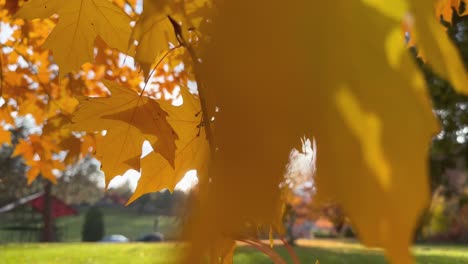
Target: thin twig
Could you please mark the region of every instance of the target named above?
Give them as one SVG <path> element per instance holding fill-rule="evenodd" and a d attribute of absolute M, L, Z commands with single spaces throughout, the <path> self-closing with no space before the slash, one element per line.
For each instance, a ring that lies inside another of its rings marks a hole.
<path fill-rule="evenodd" d="M 140 97 L 142 96 L 151 78 L 150 78 L 163 61 L 172 51 L 176 50 L 176 49 L 181 47 L 181 45 L 179 45 L 175 47 L 165 52 L 165 53 L 155 65 L 150 72 L 148 76 L 148 78 L 145 82 L 144 86 L 141 92 Z M 146 76 L 145 77 L 146 79 Z"/>
<path fill-rule="evenodd" d="M 282 237 L 280 237 L 281 240 L 285 246 L 288 252 L 292 259 L 294 264 L 300 264 L 299 258 L 298 257 L 294 250 L 288 242 Z"/>
<path fill-rule="evenodd" d="M 197 65 L 193 68 L 195 69 L 195 81 L 197 84 L 198 91 L 202 113 L 202 117 L 203 125 L 205 129 L 206 135 L 210 150 L 210 157 L 212 161 L 215 153 L 216 146 L 214 140 L 214 136 L 212 130 L 211 123 L 211 119 L 208 115 L 208 110 L 206 100 L 205 88 L 203 84 L 199 78 L 199 74 Z M 174 28 L 174 32 L 180 45 L 185 47 L 189 53 L 192 60 L 195 64 L 200 64 L 197 56 L 195 51 L 190 43 L 185 40 L 182 34 L 182 31 L 180 26 L 172 17 L 168 16 L 168 18 L 172 24 Z"/>
<path fill-rule="evenodd" d="M 238 241 L 243 242 L 251 246 L 267 255 L 275 264 L 286 264 L 286 261 L 275 251 L 268 246 L 259 241 L 244 239 L 238 239 Z"/>
<path fill-rule="evenodd" d="M 215 153 L 215 147 L 214 136 L 212 130 L 211 123 L 211 119 L 208 115 L 208 110 L 206 100 L 205 87 L 201 82 L 198 77 L 199 75 L 195 69 L 195 72 L 195 80 L 197 84 L 200 102 L 202 113 L 202 117 L 204 128 L 205 128 L 206 136 L 210 149 L 210 156 L 212 161 Z M 193 50 L 190 45 L 189 47 L 187 47 L 187 48 L 192 58 L 192 61 L 195 61 L 195 63 L 199 63 L 196 57 L 193 52 Z M 194 68 L 196 69 L 197 67 Z"/>

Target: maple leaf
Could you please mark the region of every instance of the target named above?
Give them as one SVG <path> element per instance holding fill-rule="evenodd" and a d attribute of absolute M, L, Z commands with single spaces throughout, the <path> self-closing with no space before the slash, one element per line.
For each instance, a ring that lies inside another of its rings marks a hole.
<path fill-rule="evenodd" d="M 196 246 L 193 257 L 209 249 L 212 241 L 226 234 L 240 234 L 247 219 L 266 226 L 278 223 L 281 199 L 278 188 L 291 149 L 303 134 L 311 134 L 317 141 L 318 148 L 316 181 L 319 199 L 332 199 L 343 205 L 364 245 L 384 247 L 393 263 L 411 263 L 412 259 L 408 248 L 412 241 L 415 228 L 421 213 L 429 201 L 428 173 L 426 163 L 430 140 L 437 128 L 424 85 L 424 80 L 406 49 L 403 34 L 393 34 L 401 28 L 398 13 L 405 9 L 383 10 L 363 3 L 385 1 L 341 1 L 339 5 L 332 1 L 302 1 L 291 3 L 272 2 L 264 3 L 241 0 L 225 2 L 220 12 L 224 15 L 213 28 L 211 45 L 206 48 L 206 57 L 200 65 L 208 105 L 219 106 L 214 125 L 214 141 L 218 150 L 209 170 L 210 183 L 200 182 L 199 206 L 193 216 L 189 237 Z M 267 41 L 268 45 L 253 45 Z M 242 9 L 242 20 L 238 15 Z M 321 10 L 312 14 L 311 10 Z"/>
<path fill-rule="evenodd" d="M 143 11 L 133 30 L 131 40 L 131 45 L 135 39 L 138 43 L 135 52 L 135 58 L 142 68 L 145 73 L 149 73 L 150 66 L 161 53 L 167 50 L 170 44 L 176 46 L 180 42 L 175 34 L 183 34 L 188 40 L 189 29 L 192 31 L 198 28 L 202 22 L 207 19 L 205 10 L 209 4 L 210 0 L 143 0 Z M 174 23 L 176 24 L 171 23 L 171 18 Z"/>
<path fill-rule="evenodd" d="M 49 111 L 48 117 L 52 117 L 59 113 L 63 113 L 66 115 L 70 115 L 76 108 L 78 104 L 78 100 L 73 96 L 72 91 L 73 87 L 70 86 L 73 84 L 69 79 L 63 79 L 60 81 L 60 85 L 50 84 L 50 87 L 55 88 L 55 94 L 49 94 L 50 99 L 48 102 L 48 113 Z"/>
<path fill-rule="evenodd" d="M 76 137 L 71 134 L 70 133 L 67 137 L 61 138 L 59 145 L 60 148 L 68 151 L 66 157 L 65 155 L 64 163 L 68 165 L 72 164 L 79 160 L 79 158 L 81 158 L 82 151 L 81 146 L 82 142 L 80 138 Z"/>
<path fill-rule="evenodd" d="M 71 0 L 67 1 L 55 0 L 32 0 L 25 3 L 17 13 L 16 16 L 24 19 L 47 18 L 54 14 L 59 14 L 59 21 L 57 25 L 50 34 L 44 45 L 46 48 L 50 48 L 53 52 L 54 58 L 60 68 L 62 76 L 67 73 L 74 70 L 78 70 L 83 63 L 93 61 L 93 47 L 97 36 L 100 36 L 106 44 L 123 52 L 127 51 L 127 44 L 129 40 L 131 31 L 130 24 L 131 19 L 123 11 L 108 0 Z"/>
<path fill-rule="evenodd" d="M 21 115 L 24 116 L 28 114 L 31 114 L 38 123 L 42 123 L 45 119 L 46 118 L 45 113 L 45 103 L 33 93 L 32 92 L 28 92 L 28 93 L 24 95 L 24 99 L 19 101 L 21 106 L 18 112 L 20 116 Z"/>
<path fill-rule="evenodd" d="M 96 142 L 100 140 L 101 140 L 102 136 L 100 133 L 89 134 L 89 133 L 81 137 L 81 156 L 84 157 L 88 154 L 94 154 L 96 150 Z"/>
<path fill-rule="evenodd" d="M 14 124 L 14 120 L 11 115 L 11 110 L 9 106 L 5 104 L 1 107 L 0 108 L 0 122 L 2 121 L 7 124 Z"/>
<path fill-rule="evenodd" d="M 57 183 L 56 177 L 53 172 L 55 170 L 63 170 L 65 166 L 57 159 L 53 155 L 59 151 L 58 146 L 54 143 L 52 138 L 47 136 L 32 135 L 26 140 L 21 138 L 12 155 L 13 157 L 21 155 L 25 161 L 25 164 L 29 166 L 29 169 L 27 173 L 28 184 L 30 184 L 40 175 L 54 183 Z"/>
<path fill-rule="evenodd" d="M 65 168 L 64 164 L 58 160 L 52 159 L 53 160 L 41 161 L 33 161 L 29 160 L 24 163 L 29 166 L 29 170 L 26 174 L 28 180 L 28 184 L 30 184 L 40 175 L 51 182 L 55 184 L 57 183 L 56 175 L 52 172 L 55 170 L 64 170 Z"/>
<path fill-rule="evenodd" d="M 28 74 L 21 69 L 14 72 L 6 71 L 3 76 L 4 77 L 4 81 L 8 89 L 4 89 L 4 91 L 2 91 L 2 96 L 5 98 L 14 98 L 20 96 L 24 96 L 28 91 L 28 86 L 26 81 L 23 77 Z"/>
<path fill-rule="evenodd" d="M 140 163 L 139 158 L 129 165 L 127 161 L 141 154 L 142 145 L 145 140 L 149 141 L 156 152 L 161 154 L 173 167 L 176 148 L 175 141 L 178 137 L 167 121 L 167 114 L 159 105 L 156 101 L 140 95 L 134 91 L 127 88 L 121 87 L 112 82 L 104 81 L 104 83 L 111 93 L 110 97 L 100 98 L 79 97 L 80 104 L 78 108 L 74 113 L 72 119 L 73 124 L 67 127 L 74 130 L 93 132 L 101 130 L 107 130 L 105 137 L 97 141 L 96 146 L 96 156 L 101 160 L 107 183 L 114 177 L 125 172 L 129 169 L 140 170 Z"/>
<path fill-rule="evenodd" d="M 181 87 L 181 93 L 184 103 L 180 106 L 175 106 L 163 101 L 159 104 L 169 115 L 167 120 L 179 136 L 176 142 L 177 150 L 175 154 L 175 166 L 174 168 L 159 154 L 152 152 L 146 156 L 141 160 L 141 175 L 138 184 L 134 193 L 127 203 L 129 204 L 141 196 L 147 193 L 159 191 L 167 188 L 172 192 L 176 185 L 184 176 L 189 170 L 197 170 L 199 177 L 206 173 L 206 168 L 209 154 L 209 146 L 203 129 L 200 128 L 201 120 L 199 99 L 189 92 L 186 87 Z M 132 165 L 139 156 L 128 162 Z"/>
<path fill-rule="evenodd" d="M 4 144 L 11 145 L 11 132 L 2 128 L 0 128 L 0 145 Z"/>
<path fill-rule="evenodd" d="M 146 74 L 148 74 L 151 65 L 157 57 L 163 52 L 169 49 L 169 43 L 176 45 L 178 43 L 173 26 L 168 18 L 168 14 L 163 11 L 168 4 L 168 0 L 162 1 L 143 0 L 143 12 L 142 14 L 136 23 L 131 35 L 131 40 L 135 40 L 138 41 L 138 45 L 135 50 L 135 59 L 139 63 Z"/>
<path fill-rule="evenodd" d="M 42 134 L 43 134 L 55 139 L 55 140 L 59 140 L 60 138 L 68 136 L 70 134 L 70 130 L 63 128 L 66 125 L 70 123 L 70 116 L 68 116 L 64 114 L 58 114 L 55 116 L 47 119 L 47 121 L 44 125 L 42 130 Z"/>

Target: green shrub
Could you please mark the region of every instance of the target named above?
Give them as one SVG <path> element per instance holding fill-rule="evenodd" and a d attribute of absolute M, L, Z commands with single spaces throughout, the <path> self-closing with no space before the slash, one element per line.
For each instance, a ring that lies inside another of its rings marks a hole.
<path fill-rule="evenodd" d="M 89 208 L 86 214 L 85 219 L 82 230 L 82 241 L 91 242 L 99 241 L 103 239 L 104 233 L 104 225 L 102 213 L 97 206 L 93 206 Z"/>

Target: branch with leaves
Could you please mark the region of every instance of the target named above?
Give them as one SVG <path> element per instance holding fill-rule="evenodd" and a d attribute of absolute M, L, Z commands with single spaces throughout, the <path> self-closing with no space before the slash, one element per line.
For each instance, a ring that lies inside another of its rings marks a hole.
<path fill-rule="evenodd" d="M 393 263 L 413 263 L 408 249 L 419 215 L 429 200 L 426 161 L 430 140 L 438 128 L 427 99 L 423 77 L 408 52 L 401 26 L 403 21 L 422 57 L 441 75 L 453 83 L 459 92 L 468 93 L 468 77 L 453 45 L 433 14 L 433 5 L 421 0 L 372 3 L 368 1 L 321 2 L 301 1 L 285 5 L 277 0 L 267 4 L 249 1 L 181 0 L 143 1 L 143 11 L 138 15 L 135 1 L 82 0 L 48 1 L 31 0 L 24 3 L 13 17 L 10 8 L 1 11 L 13 32 L 5 45 L 10 46 L 7 62 L 2 63 L 2 88 L 7 114 L 24 115 L 30 111 L 45 133 L 31 136 L 14 152 L 28 159 L 30 182 L 40 174 L 54 181 L 54 171 L 62 169 L 64 161 L 58 155 L 63 148 L 73 157 L 81 157 L 89 153 L 101 160 L 107 183 L 130 169 L 141 171 L 141 176 L 137 188 L 129 203 L 146 193 L 166 189 L 173 190 L 188 170 L 196 169 L 200 180 L 198 203 L 186 228 L 187 239 L 193 244 L 187 254 L 190 263 L 200 260 L 210 251 L 213 263 L 222 258 L 225 264 L 231 262 L 234 239 L 240 239 L 263 251 L 279 264 L 283 261 L 274 251 L 245 236 L 246 222 L 283 232 L 281 217 L 284 212 L 284 194 L 280 188 L 293 148 L 304 134 L 317 139 L 320 154 L 317 159 L 317 199 L 332 199 L 342 204 L 365 245 L 384 247 Z M 456 3 L 459 8 L 465 1 L 442 1 L 436 1 L 436 13 L 447 21 L 455 13 L 463 16 L 466 12 L 452 9 Z M 144 141 L 150 142 L 153 151 L 141 158 Z M 359 195 L 350 187 L 358 185 Z M 131 57 L 137 65 L 128 65 Z M 316 166 L 309 161 L 303 166 Z"/>

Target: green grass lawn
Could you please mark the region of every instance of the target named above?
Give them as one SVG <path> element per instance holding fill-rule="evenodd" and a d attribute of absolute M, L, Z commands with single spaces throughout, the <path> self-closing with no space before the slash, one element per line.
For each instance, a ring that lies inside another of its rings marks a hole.
<path fill-rule="evenodd" d="M 152 244 L 134 243 L 121 244 L 87 243 L 57 243 L 55 244 L 12 244 L 0 245 L 0 263 L 10 264 L 33 263 L 41 264 L 70 263 L 114 263 L 173 263 L 182 251 L 181 246 L 173 243 Z M 348 242 L 325 240 L 313 240 L 312 243 L 303 243 L 295 249 L 302 263 L 313 264 L 318 258 L 321 264 L 334 263 L 360 264 L 369 263 L 386 263 L 381 251 L 376 249 L 367 249 L 354 242 Z M 468 247 L 458 246 L 416 246 L 413 250 L 419 264 L 456 264 L 468 263 Z M 272 262 L 260 252 L 246 246 L 239 246 L 234 257 L 234 263 L 257 264 L 265 264 Z M 276 247 L 277 251 L 283 256 L 288 255 L 283 247 Z"/>
<path fill-rule="evenodd" d="M 0 232 L 0 263 L 25 264 L 93 263 L 169 263 L 174 262 L 175 258 L 181 254 L 181 247 L 173 243 L 151 244 L 136 243 L 116 244 L 92 243 L 78 243 L 81 239 L 81 230 L 85 211 L 78 216 L 58 219 L 57 223 L 61 228 L 63 241 L 73 243 L 65 243 L 43 244 L 38 243 L 20 244 L 1 244 L 2 242 L 10 242 L 14 240 L 2 239 L 2 233 Z M 323 264 L 329 263 L 370 264 L 386 263 L 381 250 L 364 248 L 356 242 L 339 240 L 317 240 L 301 240 L 295 250 L 302 263 L 314 264 L 317 259 Z M 133 240 L 142 235 L 153 232 L 155 215 L 140 215 L 128 208 L 103 208 L 106 235 L 115 234 L 122 234 Z M 468 263 L 468 246 L 449 246 L 421 245 L 413 248 L 418 264 L 449 264 Z M 234 263 L 259 264 L 272 263 L 269 259 L 260 252 L 247 246 L 239 246 L 234 257 Z M 159 229 L 169 239 L 177 236 L 178 224 L 174 218 L 159 216 Z M 291 263 L 286 250 L 279 246 L 275 249 Z"/>

